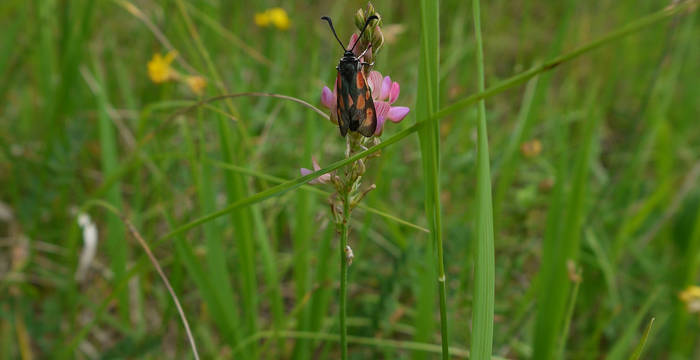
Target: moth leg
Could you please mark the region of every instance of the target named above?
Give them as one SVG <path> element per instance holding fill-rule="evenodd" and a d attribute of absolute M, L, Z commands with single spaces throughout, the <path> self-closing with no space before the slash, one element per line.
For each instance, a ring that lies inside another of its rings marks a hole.
<path fill-rule="evenodd" d="M 363 66 L 374 66 L 375 63 L 374 62 L 370 63 L 364 62 L 359 63 Z"/>
<path fill-rule="evenodd" d="M 363 57 L 366 53 L 372 46 L 371 42 L 368 46 L 358 57 L 359 58 Z M 359 39 L 358 40 L 359 42 Z"/>

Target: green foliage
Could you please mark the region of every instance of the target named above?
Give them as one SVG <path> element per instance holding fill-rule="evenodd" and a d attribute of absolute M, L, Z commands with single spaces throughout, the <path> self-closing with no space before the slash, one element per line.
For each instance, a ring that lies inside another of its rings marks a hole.
<path fill-rule="evenodd" d="M 255 26 L 255 14 L 266 8 L 237 1 L 0 1 L 0 233 L 0 358 L 187 358 L 192 356 L 182 324 L 164 284 L 118 216 L 102 207 L 115 208 L 138 228 L 171 281 L 189 321 L 202 358 L 271 359 L 339 358 L 337 235 L 327 208 L 331 187 L 305 184 L 310 180 L 374 153 L 362 182 L 378 186 L 353 213 L 349 240 L 355 253 L 347 285 L 348 358 L 466 358 L 488 358 L 585 359 L 698 358 L 700 323 L 677 295 L 690 285 L 700 285 L 700 126 L 700 55 L 697 1 L 677 3 L 627 0 L 615 2 L 461 2 L 457 0 L 373 3 L 383 21 L 384 45 L 374 68 L 402 84 L 398 105 L 412 108 L 409 117 L 399 124 L 387 123 L 381 143 L 344 160 L 345 143 L 334 124 L 306 105 L 262 94 L 285 94 L 317 107 L 322 86 L 334 84 L 339 48 L 318 17 L 329 14 L 344 42 L 354 28 L 354 13 L 365 3 L 306 4 L 282 2 L 291 22 L 290 30 Z M 76 217 L 85 211 L 97 225 L 99 242 L 85 282 L 74 279 L 85 244 Z M 146 66 L 155 53 L 164 54 L 178 50 L 172 65 L 178 79 L 153 84 Z M 318 157 L 322 170 L 299 178 L 299 167 L 309 167 L 312 155 Z M 207 81 L 200 95 L 186 83 L 197 75 Z M 526 152 L 520 146 L 537 139 L 542 151 Z M 199 103 L 219 95 L 247 93 Z"/>

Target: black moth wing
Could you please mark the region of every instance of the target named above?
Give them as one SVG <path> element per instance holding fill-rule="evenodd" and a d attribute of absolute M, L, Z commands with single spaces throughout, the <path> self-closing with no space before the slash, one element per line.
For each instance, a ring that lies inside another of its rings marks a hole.
<path fill-rule="evenodd" d="M 377 120 L 376 111 L 372 96 L 371 90 L 362 71 L 359 71 L 357 76 L 358 88 L 358 94 L 355 103 L 357 106 L 358 110 L 362 115 L 358 118 L 359 124 L 358 130 L 364 137 L 370 137 L 374 135 L 377 125 Z M 363 85 L 360 87 L 360 83 Z"/>
<path fill-rule="evenodd" d="M 360 132 L 363 136 L 368 137 L 373 136 L 377 125 L 377 121 L 375 108 L 370 89 L 362 71 L 343 72 L 339 71 L 337 79 L 338 86 L 337 101 L 337 114 L 340 131 L 342 136 L 346 135 L 348 130 Z"/>
<path fill-rule="evenodd" d="M 343 83 L 341 75 L 339 71 L 336 79 L 337 89 L 337 101 L 336 112 L 338 123 L 339 128 L 342 136 L 345 137 L 348 131 L 350 123 L 350 118 L 349 114 L 348 109 L 345 108 L 345 105 L 348 101 L 348 91 L 349 85 Z"/>

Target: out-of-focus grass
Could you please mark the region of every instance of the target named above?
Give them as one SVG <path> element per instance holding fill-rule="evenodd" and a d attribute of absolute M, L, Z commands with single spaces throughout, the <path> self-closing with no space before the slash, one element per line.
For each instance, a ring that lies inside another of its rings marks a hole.
<path fill-rule="evenodd" d="M 100 230 L 97 255 L 83 283 L 73 279 L 83 245 L 75 213 L 93 198 L 105 199 L 129 217 L 153 248 L 183 304 L 203 358 L 335 358 L 338 354 L 335 256 L 338 242 L 324 196 L 316 191 L 288 191 L 304 182 L 278 182 L 298 177 L 298 167 L 309 167 L 313 154 L 326 166 L 342 158 L 344 144 L 335 126 L 306 107 L 272 98 L 244 97 L 215 102 L 173 118 L 168 115 L 200 98 L 181 82 L 151 83 L 145 65 L 155 52 L 179 51 L 174 67 L 184 75 L 203 75 L 208 84 L 202 97 L 250 91 L 291 95 L 318 106 L 321 87 L 333 83 L 339 50 L 318 17 L 332 15 L 339 33 L 349 35 L 359 3 L 311 4 L 283 3 L 293 25 L 288 31 L 256 27 L 252 18 L 265 7 L 239 2 L 136 1 L 5 1 L 0 4 L 0 309 L 0 359 L 60 357 L 66 358 L 121 357 L 179 358 L 191 356 L 178 317 L 163 284 L 116 217 L 95 207 L 86 208 Z M 629 0 L 611 3 L 482 2 L 483 74 L 478 71 L 472 6 L 453 0 L 423 4 L 437 12 L 420 13 L 418 5 L 381 0 L 374 4 L 384 20 L 386 42 L 375 67 L 402 84 L 398 104 L 413 108 L 408 120 L 386 126 L 381 158 L 371 161 L 365 178 L 378 186 L 364 202 L 370 211 L 358 211 L 350 235 L 355 253 L 348 292 L 350 358 L 439 358 L 441 341 L 458 358 L 482 334 L 468 326 L 478 311 L 471 268 L 483 259 L 473 251 L 478 227 L 477 169 L 478 157 L 476 96 L 479 76 L 486 78 L 488 149 L 493 163 L 495 280 L 493 354 L 508 358 L 629 358 L 634 356 L 696 358 L 700 322 L 677 297 L 682 288 L 698 283 L 700 231 L 700 129 L 696 124 L 700 109 L 700 34 L 696 12 L 639 19 L 665 8 L 669 3 Z M 444 239 L 445 297 L 441 307 L 436 291 L 437 240 L 421 227 Z M 609 39 L 597 51 L 579 47 L 626 25 L 636 24 L 628 36 Z M 577 58 L 554 68 L 546 62 L 573 51 Z M 226 208 L 227 204 L 243 204 L 191 227 L 192 221 Z M 522 152 L 521 143 L 537 139 L 542 152 Z M 582 276 L 575 292 L 569 277 Z M 436 112 L 440 116 L 427 124 L 420 123 Z M 512 86 L 531 78 L 528 86 Z"/>
<path fill-rule="evenodd" d="M 425 215 L 430 232 L 429 241 L 423 248 L 425 260 L 422 265 L 423 269 L 417 291 L 423 294 L 418 300 L 416 305 L 417 315 L 415 340 L 429 342 L 434 336 L 435 322 L 433 318 L 435 311 L 435 294 L 438 294 L 440 321 L 440 340 L 442 347 L 442 359 L 449 359 L 449 338 L 447 318 L 445 272 L 443 250 L 443 235 L 440 175 L 440 141 L 438 120 L 433 116 L 440 106 L 439 75 L 439 40 L 440 36 L 439 19 L 439 2 L 424 0 L 420 2 L 420 54 L 418 65 L 417 97 L 414 110 L 418 121 L 425 121 L 426 125 L 418 132 L 424 185 L 425 203 Z M 414 359 L 425 358 L 425 354 L 413 354 Z"/>

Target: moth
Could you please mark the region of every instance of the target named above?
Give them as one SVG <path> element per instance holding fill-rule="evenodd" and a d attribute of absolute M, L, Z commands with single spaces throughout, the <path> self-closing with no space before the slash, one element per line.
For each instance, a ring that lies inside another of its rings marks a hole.
<path fill-rule="evenodd" d="M 324 16 L 320 19 L 327 21 L 334 36 L 345 52 L 337 67 L 337 102 L 336 113 L 341 134 L 344 138 L 349 131 L 356 131 L 366 137 L 370 137 L 374 135 L 377 125 L 377 116 L 370 88 L 362 70 L 364 66 L 374 65 L 360 60 L 371 47 L 371 43 L 363 53 L 356 57 L 353 51 L 371 21 L 378 20 L 378 16 L 373 15 L 368 17 L 360 34 L 351 49 L 346 49 L 340 40 L 329 17 Z"/>

